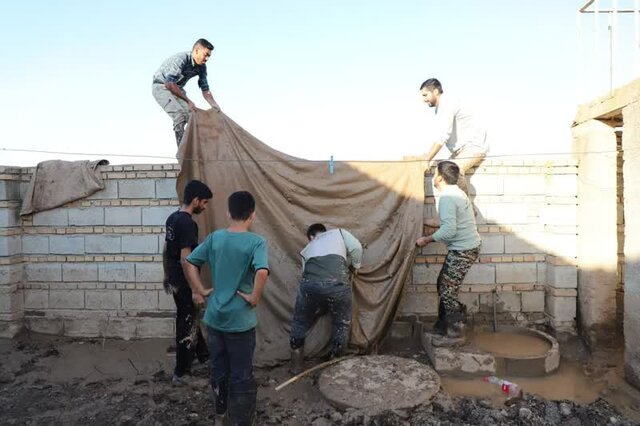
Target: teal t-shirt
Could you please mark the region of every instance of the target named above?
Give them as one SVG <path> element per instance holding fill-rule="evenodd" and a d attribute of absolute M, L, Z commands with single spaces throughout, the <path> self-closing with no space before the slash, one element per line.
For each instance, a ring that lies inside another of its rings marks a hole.
<path fill-rule="evenodd" d="M 248 294 L 252 292 L 256 270 L 268 268 L 268 256 L 266 240 L 260 235 L 250 232 L 233 232 L 223 229 L 212 233 L 187 257 L 187 261 L 197 266 L 201 266 L 207 262 L 210 266 L 214 291 L 209 297 L 203 320 L 205 324 L 217 330 L 225 332 L 242 332 L 254 328 L 257 324 L 255 309 L 241 297 L 236 294 L 237 290 Z"/>

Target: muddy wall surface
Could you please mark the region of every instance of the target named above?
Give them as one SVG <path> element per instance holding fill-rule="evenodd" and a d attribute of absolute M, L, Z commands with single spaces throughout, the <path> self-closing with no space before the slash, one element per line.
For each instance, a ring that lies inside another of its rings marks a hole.
<path fill-rule="evenodd" d="M 52 210 L 19 218 L 20 199 L 34 169 L 0 166 L 0 335 L 11 336 L 24 327 L 37 332 L 74 336 L 141 337 L 170 337 L 173 333 L 174 302 L 163 292 L 161 257 L 166 217 L 179 206 L 175 192 L 176 164 L 110 166 L 100 168 L 106 187 L 92 196 Z M 504 323 L 528 325 L 546 323 L 557 330 L 573 332 L 575 328 L 577 285 L 576 255 L 577 162 L 565 158 L 545 159 L 533 157 L 505 160 L 487 160 L 470 173 L 470 189 L 483 242 L 480 260 L 472 268 L 462 288 L 461 297 L 478 323 L 492 320 L 494 293 L 499 320 Z M 411 279 L 406 286 L 399 310 L 401 318 L 433 317 L 437 310 L 436 280 L 446 250 L 441 244 L 426 246 L 417 258 Z M 435 214 L 435 201 L 430 176 L 426 176 L 425 218 Z"/>

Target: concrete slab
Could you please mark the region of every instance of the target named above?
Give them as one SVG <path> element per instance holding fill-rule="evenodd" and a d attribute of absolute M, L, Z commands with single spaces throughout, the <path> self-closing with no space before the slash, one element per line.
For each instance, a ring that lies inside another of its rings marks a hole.
<path fill-rule="evenodd" d="M 359 409 L 382 410 L 402 409 L 409 408 L 422 404 L 430 400 L 440 387 L 440 379 L 437 373 L 430 367 L 414 360 L 388 355 L 373 355 L 351 358 L 343 361 L 328 368 L 321 373 L 319 380 L 319 390 L 329 403 L 340 409 L 355 408 Z"/>

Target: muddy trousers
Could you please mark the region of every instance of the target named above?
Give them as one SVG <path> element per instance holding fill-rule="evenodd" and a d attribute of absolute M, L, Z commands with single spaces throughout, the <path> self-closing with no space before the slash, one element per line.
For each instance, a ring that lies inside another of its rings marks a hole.
<path fill-rule="evenodd" d="M 183 137 L 185 128 L 190 116 L 190 111 L 187 102 L 175 96 L 161 83 L 154 83 L 152 86 L 152 94 L 156 101 L 171 118 L 173 122 L 173 127 L 177 145 L 179 146 Z"/>
<path fill-rule="evenodd" d="M 483 161 L 486 156 L 486 149 L 471 145 L 465 145 L 451 156 L 450 160 L 454 161 L 459 166 L 460 174 L 457 183 L 458 187 L 463 190 L 468 197 L 469 195 L 468 182 L 466 176 L 467 171 L 473 167 L 478 165 Z"/>
<path fill-rule="evenodd" d="M 459 290 L 462 283 L 471 266 L 477 259 L 479 255 L 480 246 L 470 250 L 449 250 L 437 280 L 437 289 L 439 298 L 438 315 L 438 321 L 436 328 L 442 328 L 460 321 L 466 322 L 466 306 L 459 301 Z"/>
<path fill-rule="evenodd" d="M 303 281 L 300 286 L 297 295 L 291 328 L 290 343 L 292 349 L 297 349 L 304 346 L 305 337 L 318 318 L 327 312 L 331 314 L 333 327 L 332 336 L 331 356 L 341 356 L 347 346 L 351 327 L 352 309 L 352 293 L 350 285 L 338 282 L 317 282 Z"/>
<path fill-rule="evenodd" d="M 229 333 L 220 331 L 207 326 L 208 343 L 211 356 L 210 361 L 210 380 L 215 399 L 216 414 L 221 415 L 228 411 L 230 425 L 247 426 L 252 425 L 255 419 L 257 387 L 253 367 L 253 362 L 256 340 L 255 329 L 237 333 Z"/>
<path fill-rule="evenodd" d="M 177 310 L 176 317 L 176 364 L 174 372 L 175 376 L 182 376 L 190 373 L 194 357 L 197 356 L 200 362 L 206 362 L 209 356 L 206 343 L 199 326 L 199 311 L 193 303 L 191 289 L 185 285 L 178 289 L 173 295 Z"/>

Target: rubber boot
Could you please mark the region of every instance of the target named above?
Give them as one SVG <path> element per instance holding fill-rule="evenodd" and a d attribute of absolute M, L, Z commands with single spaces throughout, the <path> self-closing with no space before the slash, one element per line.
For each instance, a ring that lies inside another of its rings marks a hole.
<path fill-rule="evenodd" d="M 214 391 L 215 401 L 214 399 L 215 415 L 215 425 L 226 426 L 228 423 L 228 402 L 229 388 L 228 379 L 226 378 L 216 382 Z"/>
<path fill-rule="evenodd" d="M 433 331 L 438 334 L 443 336 L 447 334 L 447 326 L 445 318 L 445 310 L 442 302 L 439 302 L 438 309 L 438 318 L 435 324 L 434 323 Z"/>
<path fill-rule="evenodd" d="M 467 318 L 467 313 L 465 305 L 461 305 L 458 311 L 447 315 L 446 320 L 446 331 L 447 337 L 452 338 L 459 338 L 463 337 L 466 326 Z"/>
<path fill-rule="evenodd" d="M 303 347 L 295 349 L 291 349 L 290 373 L 296 375 L 302 372 L 304 367 L 304 354 Z"/>
<path fill-rule="evenodd" d="M 229 424 L 232 426 L 252 426 L 255 421 L 257 386 L 254 378 L 235 384 L 230 384 L 229 389 L 228 411 L 229 417 Z"/>

